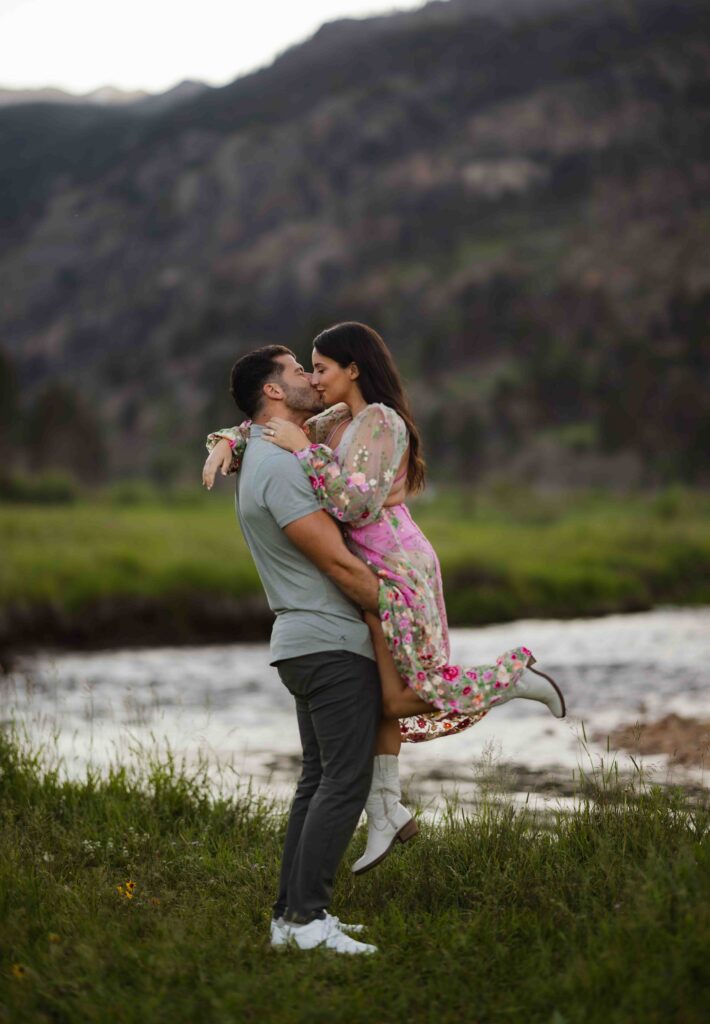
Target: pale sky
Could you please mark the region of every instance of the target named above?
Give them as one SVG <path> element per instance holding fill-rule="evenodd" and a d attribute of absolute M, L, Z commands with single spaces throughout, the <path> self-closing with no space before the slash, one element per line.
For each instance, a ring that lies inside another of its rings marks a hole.
<path fill-rule="evenodd" d="M 357 16 L 422 7 L 422 0 L 269 0 L 111 0 L 0 0 L 0 87 L 19 88 L 54 86 L 80 93 L 105 85 L 157 92 L 189 77 L 219 86 L 270 62 L 279 52 L 309 36 L 324 22 L 347 16 Z"/>

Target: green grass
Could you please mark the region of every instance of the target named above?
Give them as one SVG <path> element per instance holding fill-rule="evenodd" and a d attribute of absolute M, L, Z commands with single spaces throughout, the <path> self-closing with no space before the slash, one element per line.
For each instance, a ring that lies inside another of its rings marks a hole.
<path fill-rule="evenodd" d="M 698 604 L 710 602 L 710 497 L 673 490 L 656 496 L 611 497 L 607 495 L 543 498 L 512 487 L 500 490 L 493 498 L 469 498 L 459 493 L 447 495 L 417 511 L 416 518 L 437 549 L 441 561 L 451 622 L 458 624 L 505 620 L 523 616 L 570 616 L 639 610 L 661 603 Z"/>
<path fill-rule="evenodd" d="M 99 596 L 154 596 L 218 592 L 240 597 L 261 592 L 259 580 L 235 520 L 232 502 L 216 496 L 214 500 L 173 506 L 155 502 L 126 507 L 98 501 L 65 507 L 0 506 L 0 531 L 5 539 L 7 556 L 0 567 L 0 603 L 50 601 L 76 611 Z"/>
<path fill-rule="evenodd" d="M 523 616 L 570 616 L 647 608 L 659 603 L 697 604 L 710 602 L 710 496 L 674 490 L 655 497 L 612 497 L 603 495 L 545 498 L 512 487 L 487 497 L 448 492 L 413 505 L 414 514 L 440 554 L 451 623 L 464 624 L 497 621 Z M 234 517 L 231 487 L 223 483 L 221 492 L 175 503 L 150 501 L 129 506 L 101 499 L 67 506 L 0 505 L 0 530 L 4 550 L 0 568 L 0 607 L 48 605 L 77 614 L 101 597 L 146 597 L 175 603 L 194 595 L 226 595 L 239 599 L 261 595 L 260 583 Z"/>
<path fill-rule="evenodd" d="M 381 953 L 364 961 L 321 952 L 273 952 L 267 944 L 269 909 L 276 885 L 284 817 L 246 792 L 210 794 L 203 764 L 189 773 L 170 756 L 143 755 L 100 776 L 90 770 L 84 780 L 67 782 L 46 751 L 33 750 L 10 729 L 0 734 L 0 1019 L 18 1024 L 42 1022 L 250 1022 L 364 1024 L 394 1021 L 509 1024 L 704 1024 L 710 1011 L 710 807 L 675 791 L 622 787 L 611 772 L 592 780 L 597 800 L 583 797 L 578 810 L 542 822 L 529 811 L 487 799 L 473 818 L 452 811 L 437 827 L 422 822 L 422 834 L 370 874 L 355 880 L 346 867 L 361 850 L 364 837 L 360 831 L 336 880 L 332 910 L 344 920 L 363 921 Z M 129 878 L 135 885 L 131 900 L 117 890 Z"/>

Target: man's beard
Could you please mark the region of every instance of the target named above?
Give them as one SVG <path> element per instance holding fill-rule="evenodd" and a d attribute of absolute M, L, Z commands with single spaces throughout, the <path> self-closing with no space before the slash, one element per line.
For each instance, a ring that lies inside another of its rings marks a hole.
<path fill-rule="evenodd" d="M 325 408 L 325 404 L 322 395 L 311 386 L 299 387 L 288 385 L 281 383 L 281 387 L 285 395 L 285 404 L 291 411 L 305 411 L 315 413 L 321 412 Z"/>

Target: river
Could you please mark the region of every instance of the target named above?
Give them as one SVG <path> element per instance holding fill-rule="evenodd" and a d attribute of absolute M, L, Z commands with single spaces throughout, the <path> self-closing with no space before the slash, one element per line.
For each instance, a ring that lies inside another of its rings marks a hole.
<path fill-rule="evenodd" d="M 561 621 L 525 620 L 452 633 L 452 660 L 472 663 L 489 661 L 506 649 L 523 643 L 534 651 L 540 668 L 556 677 L 566 696 L 569 716 L 559 722 L 542 706 L 518 699 L 494 710 L 467 733 L 424 744 L 402 746 L 401 771 L 408 798 L 432 813 L 443 806 L 444 797 L 456 795 L 465 807 L 476 802 L 486 778 L 494 778 L 517 799 L 559 808 L 569 801 L 579 767 L 609 765 L 616 752 L 607 750 L 606 735 L 620 723 L 651 722 L 670 712 L 710 720 L 710 608 L 668 610 Z M 292 700 L 269 663 L 266 645 L 241 645 L 106 650 L 99 653 L 43 653 L 22 658 L 0 682 L 3 725 L 14 723 L 35 747 L 43 745 L 47 762 L 53 760 L 65 777 L 83 777 L 88 764 L 103 773 L 111 765 L 168 753 L 191 769 L 202 760 L 214 792 L 231 793 L 242 786 L 281 799 L 287 797 L 297 776 L 299 743 Z M 679 768 L 662 755 L 645 758 L 645 769 L 653 781 L 707 785 L 703 767 Z M 633 768 L 628 755 L 620 750 L 616 761 L 623 772 Z"/>

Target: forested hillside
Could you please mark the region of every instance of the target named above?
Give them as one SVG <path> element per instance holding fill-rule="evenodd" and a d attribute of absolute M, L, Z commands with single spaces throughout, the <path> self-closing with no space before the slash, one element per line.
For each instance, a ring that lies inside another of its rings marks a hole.
<path fill-rule="evenodd" d="M 336 319 L 363 319 L 382 331 L 408 379 L 433 472 L 470 482 L 492 477 L 560 484 L 653 484 L 675 479 L 707 483 L 710 442 L 710 146 L 710 9 L 704 0 L 630 0 L 588 3 L 452 0 L 400 15 L 333 23 L 256 74 L 156 113 L 41 105 L 0 109 L 0 440 L 5 466 L 66 466 L 85 480 L 146 474 L 161 482 L 194 478 L 202 461 L 203 434 L 237 415 L 227 392 L 229 366 L 241 352 L 270 341 L 290 344 L 307 360 L 313 334 Z"/>

